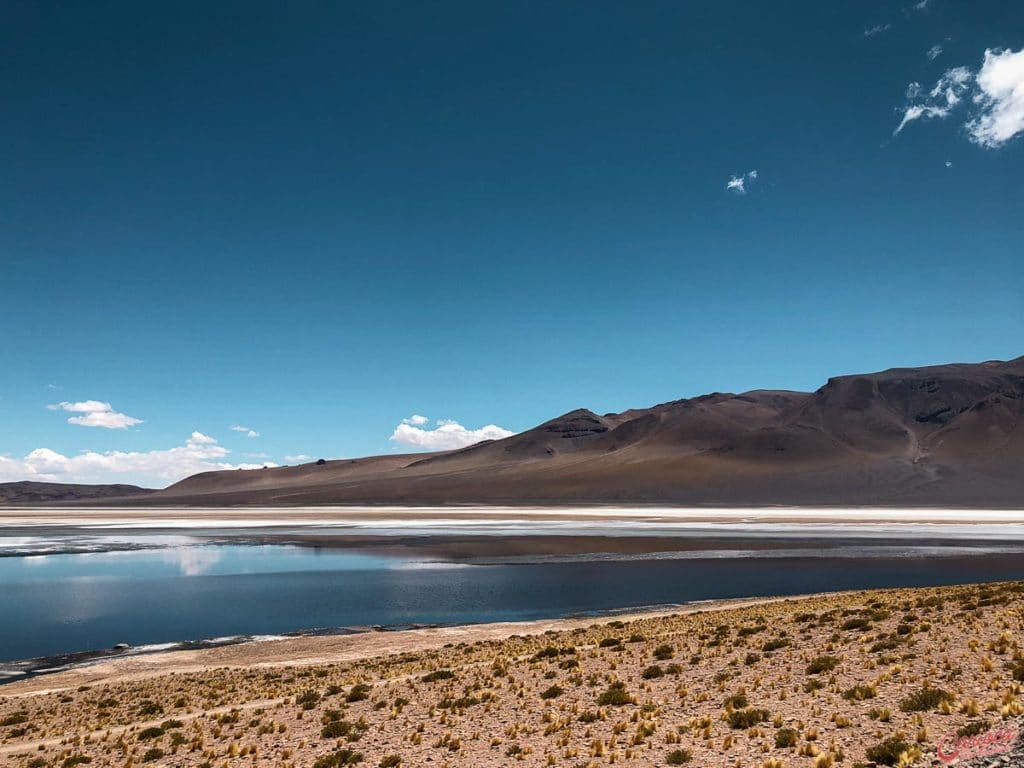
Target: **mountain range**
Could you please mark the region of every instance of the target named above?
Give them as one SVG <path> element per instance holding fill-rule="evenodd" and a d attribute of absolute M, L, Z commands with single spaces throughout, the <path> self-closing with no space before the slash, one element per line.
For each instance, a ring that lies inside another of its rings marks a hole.
<path fill-rule="evenodd" d="M 210 505 L 403 504 L 543 504 L 654 503 L 688 505 L 860 505 L 1024 508 L 1024 359 L 910 368 L 831 378 L 815 392 L 757 390 L 738 394 L 718 393 L 601 415 L 585 409 L 574 410 L 514 436 L 450 451 L 325 461 L 281 468 L 208 472 L 192 476 L 152 494 L 120 497 L 117 503 Z"/>

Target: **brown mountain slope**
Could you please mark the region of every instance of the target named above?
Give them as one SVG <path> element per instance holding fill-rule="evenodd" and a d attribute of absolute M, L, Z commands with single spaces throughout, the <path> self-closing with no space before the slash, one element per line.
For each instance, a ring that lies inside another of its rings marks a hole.
<path fill-rule="evenodd" d="M 246 504 L 398 503 L 402 504 L 639 502 L 718 505 L 805 504 L 841 505 L 846 504 L 1023 507 L 1024 501 L 1024 359 L 903 369 L 833 378 L 815 392 L 755 391 L 737 395 L 720 393 L 602 416 L 581 408 L 509 438 L 442 453 L 397 455 L 266 470 L 204 473 L 182 481 L 140 503 Z"/>

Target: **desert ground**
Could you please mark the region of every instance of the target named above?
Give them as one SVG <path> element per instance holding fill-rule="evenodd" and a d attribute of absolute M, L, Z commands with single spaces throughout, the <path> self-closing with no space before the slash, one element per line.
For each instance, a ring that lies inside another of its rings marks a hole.
<path fill-rule="evenodd" d="M 1024 582 L 927 589 L 903 589 L 716 603 L 651 614 L 292 639 L 125 659 L 17 682 L 0 688 L 0 764 L 18 766 L 262 766 L 555 766 L 656 765 L 735 766 L 932 765 L 958 749 L 965 758 L 983 747 L 998 758 L 1017 741 L 1024 708 Z"/>

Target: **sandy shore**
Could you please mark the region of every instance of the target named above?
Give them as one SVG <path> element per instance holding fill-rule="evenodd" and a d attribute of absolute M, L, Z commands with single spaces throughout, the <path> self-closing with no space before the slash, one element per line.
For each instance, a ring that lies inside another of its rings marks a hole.
<path fill-rule="evenodd" d="M 928 589 L 905 589 L 710 603 L 630 616 L 496 624 L 338 637 L 300 638 L 118 660 L 0 687 L 0 763 L 21 766 L 72 765 L 88 758 L 93 765 L 237 766 L 463 765 L 649 766 L 671 764 L 827 768 L 839 764 L 938 764 L 936 752 L 984 730 L 1014 746 L 1023 714 L 1024 583 Z"/>
<path fill-rule="evenodd" d="M 63 672 L 49 674 L 7 684 L 0 688 L 3 697 L 76 688 L 81 685 L 105 684 L 168 674 L 203 672 L 216 668 L 295 666 L 349 662 L 383 655 L 436 649 L 452 643 L 470 643 L 504 640 L 513 635 L 541 635 L 547 632 L 564 632 L 594 625 L 598 619 L 587 617 L 479 624 L 382 632 L 372 631 L 348 635 L 316 636 L 285 638 L 240 643 L 213 648 L 147 654 L 101 662 Z M 649 611 L 617 613 L 601 618 L 601 622 L 635 620 L 765 604 L 788 598 L 744 598 L 740 599 L 710 601 Z"/>

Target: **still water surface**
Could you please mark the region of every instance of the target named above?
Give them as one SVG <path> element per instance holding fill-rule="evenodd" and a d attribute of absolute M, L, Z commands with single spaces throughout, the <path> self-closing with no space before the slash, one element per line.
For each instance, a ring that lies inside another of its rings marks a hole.
<path fill-rule="evenodd" d="M 972 550 L 949 549 L 940 557 L 927 547 L 894 548 L 832 547 L 827 552 L 795 549 L 790 542 L 781 542 L 770 552 L 721 551 L 634 559 L 590 557 L 486 564 L 439 562 L 369 552 L 280 545 L 212 544 L 133 551 L 0 558 L 0 662 L 108 647 L 118 643 L 141 645 L 226 636 L 276 634 L 301 630 L 378 625 L 443 624 L 539 618 L 716 598 L 790 594 L 857 588 L 931 585 L 1024 578 L 1024 558 L 1019 547 L 988 546 Z"/>

